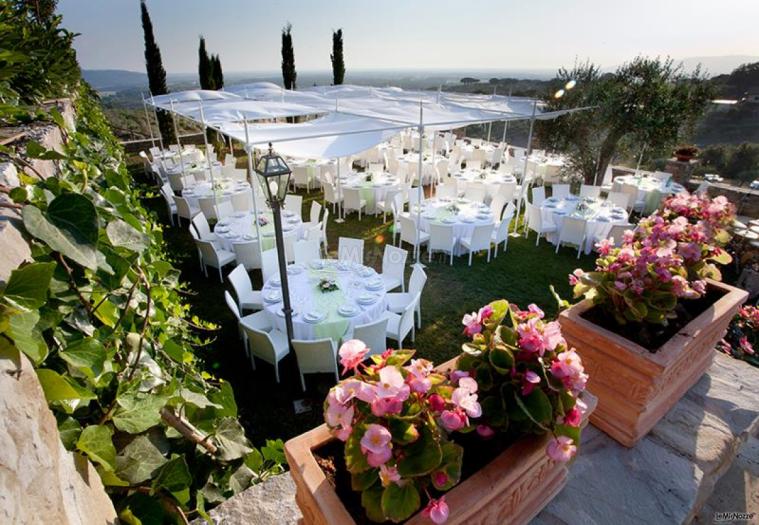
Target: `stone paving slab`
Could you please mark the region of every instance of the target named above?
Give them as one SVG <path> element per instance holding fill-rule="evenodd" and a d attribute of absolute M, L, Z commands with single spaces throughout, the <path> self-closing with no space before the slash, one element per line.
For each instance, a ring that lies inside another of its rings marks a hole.
<path fill-rule="evenodd" d="M 622 446 L 591 425 L 585 430 L 580 454 L 571 469 L 567 486 L 533 521 L 533 525 L 622 525 L 690 523 L 698 515 L 702 523 L 704 517 L 723 510 L 749 511 L 759 505 L 759 495 L 753 492 L 759 485 L 759 441 L 750 437 L 759 433 L 759 369 L 719 353 L 708 372 L 635 448 L 631 449 Z M 295 488 L 289 474 L 283 474 L 247 490 L 213 510 L 211 515 L 217 525 L 252 523 L 264 525 L 296 523 L 301 516 L 294 501 Z M 744 508 L 717 508 L 713 505 L 740 505 L 741 495 L 745 496 Z M 709 500 L 715 486 L 724 493 L 721 500 Z M 717 484 L 724 475 L 729 485 Z M 736 467 L 731 468 L 737 455 Z"/>

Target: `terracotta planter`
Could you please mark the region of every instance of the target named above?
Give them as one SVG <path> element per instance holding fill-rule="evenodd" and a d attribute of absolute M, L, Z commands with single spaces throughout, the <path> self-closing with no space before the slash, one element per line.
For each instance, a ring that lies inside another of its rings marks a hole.
<path fill-rule="evenodd" d="M 700 378 L 712 363 L 715 345 L 723 336 L 731 320 L 748 295 L 746 291 L 708 279 L 709 288 L 727 292 L 654 353 L 623 337 L 601 327 L 580 316 L 593 305 L 587 300 L 579 303 L 561 313 L 559 319 L 563 334 L 569 345 L 575 347 L 581 356 L 586 371 L 589 375 L 588 390 L 598 397 L 598 406 L 590 418 L 591 423 L 625 446 L 632 447 L 659 421 Z"/>
<path fill-rule="evenodd" d="M 508 523 L 512 525 L 525 524 L 538 514 L 565 485 L 569 465 L 557 463 L 549 459 L 545 452 L 548 436 L 524 438 L 505 450 L 485 467 L 446 493 L 446 501 L 451 509 L 447 525 Z M 304 517 L 303 522 L 308 525 L 356 525 L 317 463 L 312 451 L 335 439 L 329 433 L 325 424 L 288 441 L 285 445 L 285 452 L 290 469 L 290 473 L 296 485 L 296 501 Z M 586 392 L 582 399 L 588 404 L 588 410 L 583 419 L 582 426 L 586 425 L 590 414 L 596 406 L 596 398 Z M 407 524 L 427 524 L 432 523 L 419 513 L 408 519 Z M 453 360 L 440 367 L 450 366 Z"/>

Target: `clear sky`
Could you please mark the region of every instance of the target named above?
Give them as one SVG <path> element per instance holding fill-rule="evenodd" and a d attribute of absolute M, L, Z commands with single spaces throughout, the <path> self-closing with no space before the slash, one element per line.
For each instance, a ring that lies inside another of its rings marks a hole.
<path fill-rule="evenodd" d="M 667 55 L 677 58 L 726 55 L 759 55 L 759 0 L 327 0 L 323 1 L 279 0 L 264 2 L 249 0 L 147 0 L 166 71 L 173 73 L 196 71 L 198 34 L 206 36 L 208 51 L 220 54 L 225 71 L 271 71 L 280 68 L 280 28 L 288 21 L 292 23 L 296 65 L 299 70 L 326 70 L 330 69 L 331 29 L 343 28 L 347 69 L 545 69 L 572 65 L 576 58 L 589 58 L 605 67 L 617 66 L 638 54 Z M 76 41 L 79 60 L 83 68 L 144 71 L 143 41 L 138 0 L 60 0 L 58 10 L 64 17 L 64 27 L 81 34 Z"/>

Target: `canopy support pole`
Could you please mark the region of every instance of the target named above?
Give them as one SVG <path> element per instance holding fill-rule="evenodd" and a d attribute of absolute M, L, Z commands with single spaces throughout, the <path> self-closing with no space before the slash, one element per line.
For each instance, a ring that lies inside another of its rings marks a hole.
<path fill-rule="evenodd" d="M 504 123 L 504 127 L 502 137 L 502 141 L 500 141 L 504 143 L 506 142 L 506 138 L 508 127 L 509 120 L 505 120 Z M 511 90 L 509 90 L 508 101 L 509 104 L 510 102 L 511 94 Z"/>
<path fill-rule="evenodd" d="M 340 157 L 336 157 L 337 171 L 337 180 L 336 189 L 337 193 L 336 197 L 338 201 L 337 203 L 338 207 L 338 216 L 335 220 L 336 223 L 340 224 L 344 223 L 344 212 L 342 196 L 341 180 L 340 163 Z M 335 101 L 335 112 L 338 112 L 338 99 L 336 96 Z"/>
<path fill-rule="evenodd" d="M 142 97 L 143 107 L 147 124 L 148 126 L 150 137 L 152 147 L 155 148 L 156 144 L 155 139 L 153 132 L 152 123 L 149 117 L 149 113 L 147 107 L 146 101 L 145 100 L 144 93 L 141 93 Z"/>
<path fill-rule="evenodd" d="M 530 152 L 532 144 L 533 132 L 537 107 L 537 99 L 533 103 L 533 109 L 530 124 L 527 145 L 525 152 L 524 166 L 522 175 L 520 179 L 521 186 L 520 195 L 517 204 L 517 211 L 515 216 L 517 220 L 515 220 L 514 233 L 516 234 L 518 219 L 521 209 L 522 200 L 526 198 L 527 194 L 525 185 L 527 177 L 527 171 Z"/>
<path fill-rule="evenodd" d="M 253 162 L 251 152 L 252 148 L 248 145 L 249 139 L 249 133 L 247 120 L 244 120 L 245 139 L 246 139 L 245 149 L 247 160 L 248 177 L 252 192 L 254 217 L 254 223 L 256 232 L 256 236 L 258 244 L 259 258 L 259 262 L 262 267 L 262 255 L 263 249 L 262 244 L 263 240 L 260 234 L 259 219 L 259 214 L 257 206 L 257 199 L 256 186 L 254 178 L 254 173 Z"/>
<path fill-rule="evenodd" d="M 210 152 L 207 137 L 203 106 L 202 101 L 200 104 L 200 116 L 203 129 L 203 136 L 205 148 L 205 154 L 207 162 L 207 166 L 211 183 L 211 190 L 214 197 L 214 201 L 217 211 L 217 221 L 220 220 L 218 212 L 218 198 L 216 189 Z"/>
<path fill-rule="evenodd" d="M 420 255 L 421 247 L 420 240 L 421 222 L 420 218 L 421 210 L 421 204 L 423 196 L 422 174 L 423 164 L 423 139 L 422 139 L 424 131 L 423 118 L 423 103 L 420 99 L 420 112 L 418 132 L 419 134 L 419 149 L 418 172 L 419 181 L 418 188 L 418 194 L 416 216 L 416 240 L 415 244 L 416 260 L 415 265 L 424 269 L 424 265 L 420 261 Z"/>
<path fill-rule="evenodd" d="M 183 158 L 182 146 L 180 140 L 174 109 L 174 102 L 173 98 L 170 102 L 171 109 L 171 113 L 173 125 L 176 137 L 177 145 L 179 149 L 178 153 L 180 161 L 180 166 L 182 174 L 183 180 L 185 176 L 185 168 Z"/>
<path fill-rule="evenodd" d="M 636 177 L 639 173 L 640 168 L 642 161 L 643 156 L 646 149 L 646 145 L 644 144 L 641 150 L 637 165 L 636 168 L 635 173 Z M 602 183 L 603 185 L 603 181 L 602 179 Z"/>
<path fill-rule="evenodd" d="M 151 93 L 151 103 L 153 110 L 154 115 L 159 132 L 158 135 L 159 145 L 162 151 L 163 151 L 164 147 L 162 135 L 160 131 L 160 123 L 158 118 L 157 109 L 154 103 L 153 95 Z"/>

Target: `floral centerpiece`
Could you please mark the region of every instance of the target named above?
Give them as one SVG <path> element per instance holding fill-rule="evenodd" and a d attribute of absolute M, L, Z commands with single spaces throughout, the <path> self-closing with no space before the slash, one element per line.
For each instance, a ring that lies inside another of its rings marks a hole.
<path fill-rule="evenodd" d="M 717 349 L 733 357 L 746 361 L 755 366 L 759 366 L 759 355 L 755 349 L 759 341 L 759 308 L 751 305 L 747 305 L 740 308 L 730 325 L 725 336 L 717 345 Z"/>
<path fill-rule="evenodd" d="M 213 191 L 219 191 L 223 189 L 223 184 L 220 182 L 214 182 L 211 187 Z"/>
<path fill-rule="evenodd" d="M 269 224 L 269 219 L 264 215 L 259 215 L 257 219 L 259 227 L 264 227 Z"/>
<path fill-rule="evenodd" d="M 339 289 L 337 282 L 333 279 L 327 278 L 321 278 L 317 286 L 319 290 L 323 293 L 335 291 Z"/>
<path fill-rule="evenodd" d="M 558 322 L 545 320 L 543 311 L 532 303 L 527 310 L 521 310 L 515 305 L 501 299 L 463 317 L 464 333 L 472 339 L 461 347 L 463 351 L 457 362 L 457 370 L 451 377 L 459 382 L 472 377 L 476 379 L 482 413 L 476 429 L 482 437 L 491 437 L 496 431 L 515 436 L 549 433 L 553 436 L 548 443 L 546 452 L 550 458 L 558 462 L 567 462 L 575 455 L 580 438 L 580 427 L 586 406 L 579 396 L 584 390 L 588 378 L 579 355 L 567 345 Z M 456 431 L 458 424 L 452 416 L 442 420 L 445 427 Z M 465 415 L 460 408 L 452 411 L 463 420 Z"/>
<path fill-rule="evenodd" d="M 446 210 L 450 212 L 455 215 L 458 215 L 459 211 L 460 213 L 460 208 L 455 204 L 451 204 L 446 207 Z"/>
<path fill-rule="evenodd" d="M 433 371 L 433 364 L 424 359 L 413 359 L 414 351 L 387 351 L 381 355 L 371 355 L 371 364 L 363 363 L 369 349 L 361 341 L 352 340 L 343 344 L 339 352 L 344 374 L 351 369 L 355 374 L 331 389 L 324 405 L 325 420 L 331 433 L 345 444 L 345 459 L 353 490 L 361 492 L 361 503 L 368 518 L 377 522 L 405 520 L 417 512 L 426 499 L 425 514 L 437 524 L 445 522 L 449 512 L 444 496 L 432 497 L 448 490 L 458 483 L 461 473 L 463 449 L 448 438 L 448 431 L 472 429 L 470 418 L 477 418 L 481 413 L 477 395 L 478 383 L 470 378 L 462 378 L 455 387 L 445 375 Z"/>

